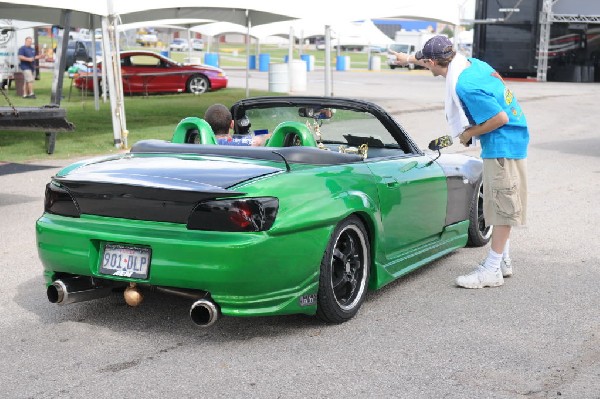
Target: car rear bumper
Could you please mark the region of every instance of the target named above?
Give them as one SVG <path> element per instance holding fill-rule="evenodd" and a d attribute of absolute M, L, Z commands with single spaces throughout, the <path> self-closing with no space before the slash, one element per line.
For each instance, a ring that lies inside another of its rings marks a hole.
<path fill-rule="evenodd" d="M 57 273 L 65 273 L 75 276 L 89 276 L 101 279 L 124 282 L 134 282 L 141 285 L 190 289 L 208 291 L 224 315 L 251 316 L 301 313 L 314 314 L 317 305 L 301 306 L 301 297 L 317 293 L 320 264 L 331 230 L 327 227 L 275 236 L 264 233 L 230 233 L 187 230 L 183 224 L 141 221 L 84 215 L 80 218 L 75 218 L 44 214 L 36 223 L 38 253 L 43 264 L 46 284 L 50 285 L 56 278 Z M 103 247 L 106 242 L 148 247 L 152 249 L 148 279 L 139 279 L 101 274 L 99 270 Z"/>

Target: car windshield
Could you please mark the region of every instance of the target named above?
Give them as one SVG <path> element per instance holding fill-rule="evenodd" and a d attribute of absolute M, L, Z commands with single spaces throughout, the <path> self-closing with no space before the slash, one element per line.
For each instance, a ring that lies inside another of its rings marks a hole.
<path fill-rule="evenodd" d="M 271 108 L 254 108 L 245 110 L 246 122 L 250 122 L 252 131 L 261 133 L 272 132 L 279 123 L 286 122 L 298 122 L 307 126 L 317 142 L 322 141 L 323 144 L 331 144 L 353 146 L 358 146 L 365 143 L 372 148 L 399 148 L 398 142 L 381 122 L 372 113 L 353 109 L 340 109 L 305 106 L 279 106 Z M 241 125 L 245 124 L 242 119 Z"/>
<path fill-rule="evenodd" d="M 409 45 L 407 44 L 392 44 L 391 46 L 390 44 L 390 49 L 396 52 L 400 52 L 409 53 Z"/>

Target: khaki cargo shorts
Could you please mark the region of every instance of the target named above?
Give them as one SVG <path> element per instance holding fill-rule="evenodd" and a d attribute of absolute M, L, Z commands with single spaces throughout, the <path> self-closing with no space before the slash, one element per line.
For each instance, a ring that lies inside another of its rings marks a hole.
<path fill-rule="evenodd" d="M 35 79 L 32 71 L 28 69 L 24 69 L 23 71 L 22 69 L 23 77 L 25 82 L 30 83 L 34 81 Z"/>
<path fill-rule="evenodd" d="M 502 225 L 517 226 L 526 224 L 527 189 L 526 159 L 519 160 L 502 158 L 497 159 L 483 159 L 484 165 L 483 179 L 484 197 L 483 209 L 486 225 Z"/>

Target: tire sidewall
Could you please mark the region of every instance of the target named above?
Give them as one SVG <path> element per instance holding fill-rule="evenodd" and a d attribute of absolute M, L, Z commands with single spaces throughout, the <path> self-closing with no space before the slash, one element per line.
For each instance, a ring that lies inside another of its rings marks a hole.
<path fill-rule="evenodd" d="M 354 317 L 360 308 L 365 299 L 369 281 L 371 262 L 371 258 L 369 237 L 366 229 L 362 221 L 357 216 L 350 216 L 337 225 L 330 239 L 321 262 L 319 284 L 319 289 L 317 299 L 317 314 L 322 320 L 332 323 L 342 323 Z M 345 309 L 341 308 L 335 297 L 331 284 L 333 251 L 342 233 L 353 227 L 360 231 L 362 237 L 363 267 L 364 268 L 360 284 L 362 285 L 360 294 L 354 306 L 350 309 Z"/>
<path fill-rule="evenodd" d="M 473 247 L 478 247 L 485 246 L 491 239 L 492 226 L 487 234 L 484 236 L 479 227 L 478 218 L 480 206 L 479 201 L 479 195 L 482 188 L 483 182 L 481 178 L 476 185 L 470 205 L 469 215 L 469 219 L 468 240 L 467 245 Z"/>
<path fill-rule="evenodd" d="M 189 93 L 196 94 L 203 94 L 209 91 L 210 84 L 208 79 L 206 77 L 199 75 L 195 75 L 191 77 L 187 83 L 187 89 Z M 200 92 L 198 91 L 193 91 L 191 85 L 192 87 L 192 82 L 196 81 L 194 80 L 202 80 L 205 82 L 205 86 L 206 86 L 205 90 Z"/>

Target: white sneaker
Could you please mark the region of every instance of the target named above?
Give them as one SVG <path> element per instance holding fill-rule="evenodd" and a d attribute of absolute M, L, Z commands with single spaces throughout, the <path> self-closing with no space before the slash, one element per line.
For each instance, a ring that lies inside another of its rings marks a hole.
<path fill-rule="evenodd" d="M 501 260 L 501 269 L 503 277 L 509 277 L 513 275 L 513 273 L 512 262 L 510 258 L 506 259 Z"/>
<path fill-rule="evenodd" d="M 495 272 L 490 271 L 480 264 L 478 267 L 469 274 L 457 277 L 455 285 L 466 288 L 474 288 L 495 287 L 503 285 L 504 283 L 503 277 L 500 269 Z"/>

